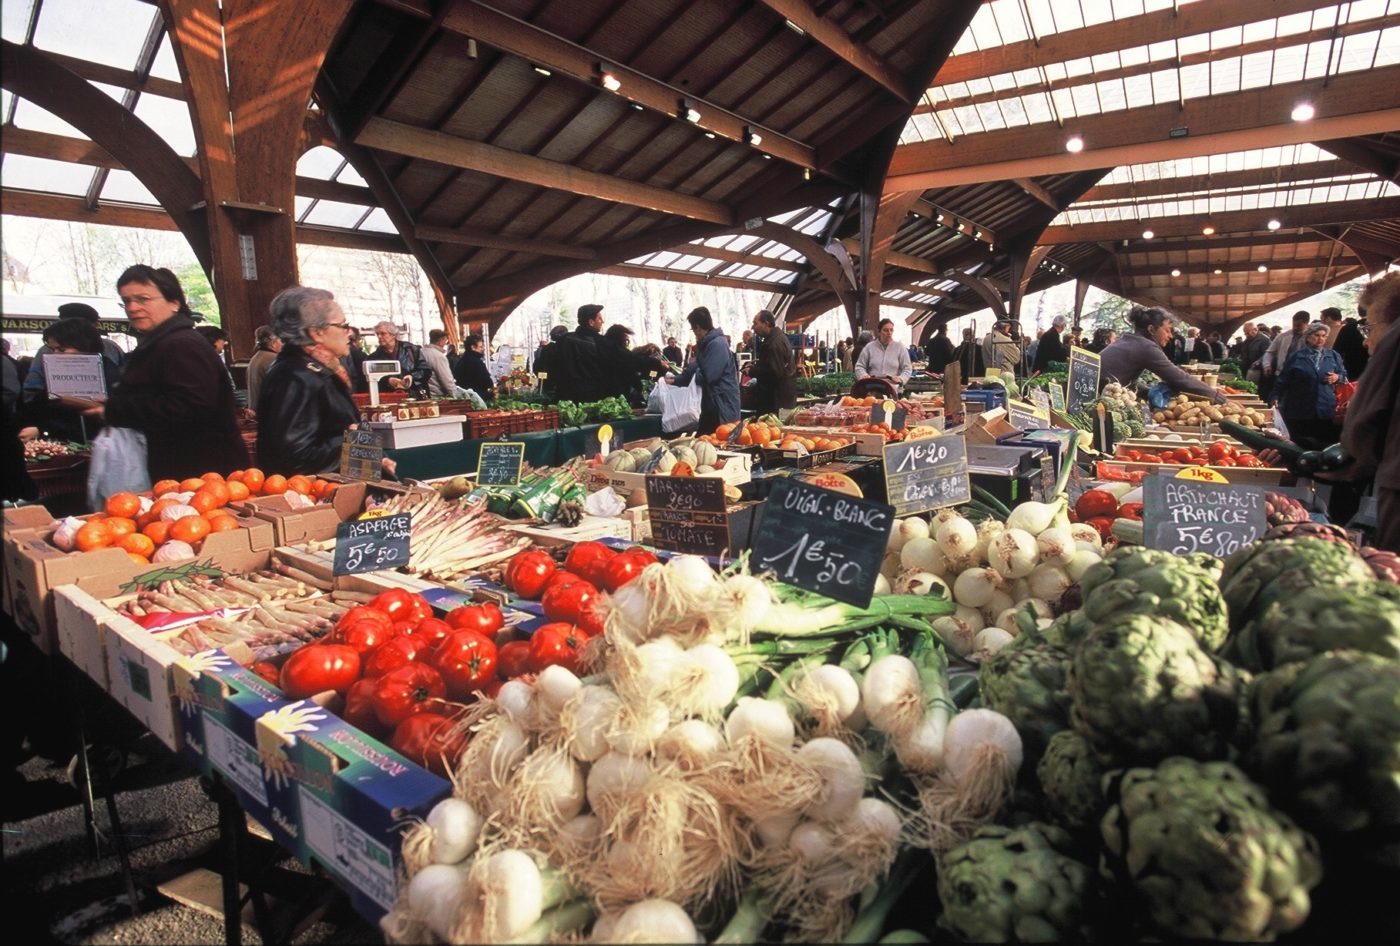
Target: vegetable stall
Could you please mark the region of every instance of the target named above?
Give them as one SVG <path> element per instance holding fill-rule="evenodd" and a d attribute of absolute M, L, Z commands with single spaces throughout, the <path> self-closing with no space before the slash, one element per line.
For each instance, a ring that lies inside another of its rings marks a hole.
<path fill-rule="evenodd" d="M 1311 481 L 1268 466 L 1217 423 L 1253 425 L 1256 410 L 1153 409 L 1117 385 L 1071 416 L 1042 396 L 1052 384 L 973 379 L 967 391 L 914 395 L 890 409 L 834 394 L 794 418 L 754 417 L 705 437 L 667 437 L 636 419 L 616 419 L 611 440 L 584 427 L 573 450 L 558 451 L 559 431 L 505 432 L 519 452 L 453 443 L 390 449 L 410 471 L 402 483 L 244 469 L 110 497 L 101 511 L 57 520 L 41 505 L 5 511 L 6 609 L 42 649 L 75 666 L 199 771 L 217 779 L 290 853 L 328 873 L 391 942 L 865 942 L 1322 938 L 1393 931 L 1400 847 L 1400 556 L 1366 547 L 1364 532 L 1325 522 Z M 552 452 L 531 452 L 528 438 L 554 438 Z"/>

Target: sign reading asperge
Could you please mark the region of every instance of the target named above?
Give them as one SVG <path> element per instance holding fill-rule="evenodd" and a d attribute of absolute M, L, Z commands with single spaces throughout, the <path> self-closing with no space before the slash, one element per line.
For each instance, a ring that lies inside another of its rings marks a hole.
<path fill-rule="evenodd" d="M 1200 552 L 1223 558 L 1256 541 L 1267 529 L 1264 488 L 1260 487 L 1205 482 L 1155 474 L 1143 480 L 1144 510 L 1144 539 L 1147 547 L 1165 550 L 1177 555 Z"/>
<path fill-rule="evenodd" d="M 333 566 L 333 575 L 346 575 L 398 567 L 409 563 L 411 515 L 404 513 L 365 519 L 357 519 L 343 522 L 337 527 Z"/>
<path fill-rule="evenodd" d="M 343 441 L 339 472 L 341 476 L 352 479 L 363 480 L 377 480 L 381 478 L 381 468 L 384 451 L 379 435 L 375 430 L 368 428 L 358 428 L 347 430 Z"/>
<path fill-rule="evenodd" d="M 1098 396 L 1100 369 L 1100 355 L 1074 346 L 1070 353 L 1068 376 L 1067 409 L 1071 412 L 1077 411 L 1096 400 Z"/>
<path fill-rule="evenodd" d="M 99 354 L 59 354 L 47 353 L 41 362 L 49 395 L 88 398 L 104 398 L 107 394 L 103 366 L 103 356 Z"/>
<path fill-rule="evenodd" d="M 895 517 L 894 507 L 860 499 L 790 479 L 780 479 L 774 484 L 763 511 L 760 536 L 754 545 L 752 560 L 759 571 L 772 571 L 781 582 L 860 607 L 869 607 Z"/>
<path fill-rule="evenodd" d="M 680 477 L 648 475 L 645 485 L 653 542 L 659 549 L 712 556 L 726 555 L 730 547 L 730 532 L 723 480 L 718 477 Z"/>
<path fill-rule="evenodd" d="M 477 473 L 477 486 L 513 486 L 518 484 L 523 466 L 524 442 L 483 442 L 480 448 Z"/>
<path fill-rule="evenodd" d="M 968 470 L 966 440 L 962 434 L 885 445 L 883 451 L 887 496 L 899 517 L 971 501 L 971 488 Z"/>

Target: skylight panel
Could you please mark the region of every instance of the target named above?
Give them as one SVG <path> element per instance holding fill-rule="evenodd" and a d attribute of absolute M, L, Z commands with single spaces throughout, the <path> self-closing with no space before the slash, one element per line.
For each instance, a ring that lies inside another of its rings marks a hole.
<path fill-rule="evenodd" d="M 1146 75 L 1130 76 L 1123 80 L 1123 87 L 1128 107 L 1133 108 L 1147 106 L 1153 104 L 1153 93 L 1151 76 Z"/>
<path fill-rule="evenodd" d="M 989 102 L 975 106 L 980 121 L 984 130 L 996 130 L 1006 127 L 1008 122 L 999 102 Z"/>
<path fill-rule="evenodd" d="M 1383 31 L 1380 35 L 1376 58 L 1376 67 L 1400 63 L 1400 27 L 1392 27 Z"/>
<path fill-rule="evenodd" d="M 315 202 L 313 199 L 303 196 L 296 196 L 294 200 L 294 216 L 297 221 L 301 222 L 307 212 Z"/>
<path fill-rule="evenodd" d="M 1179 55 L 1187 56 L 1209 52 L 1212 47 L 1209 34 L 1196 34 L 1182 37 L 1176 43 Z"/>
<path fill-rule="evenodd" d="M 649 264 L 655 266 L 663 268 L 669 268 L 674 262 L 680 258 L 676 253 L 670 252 L 664 252 L 653 255 L 650 259 Z"/>
<path fill-rule="evenodd" d="M 196 142 L 188 108 L 184 101 L 144 94 L 139 97 L 133 113 L 149 126 L 179 155 L 188 157 L 196 154 Z"/>
<path fill-rule="evenodd" d="M 320 180 L 331 180 L 344 161 L 343 157 L 334 149 L 324 146 L 318 146 L 304 153 L 298 161 L 296 172 L 298 176 L 310 177 Z"/>
<path fill-rule="evenodd" d="M 1180 86 L 1176 71 L 1155 73 L 1151 76 L 1153 93 L 1153 102 L 1159 104 L 1167 102 L 1177 101 L 1180 94 Z"/>
<path fill-rule="evenodd" d="M 1381 34 L 1376 32 L 1361 34 L 1342 38 L 1338 67 L 1338 71 L 1345 72 L 1356 71 L 1370 68 L 1378 53 Z"/>
<path fill-rule="evenodd" d="M 36 0 L 8 0 L 0 6 L 0 35 L 6 40 L 17 43 L 25 42 L 30 15 Z"/>
<path fill-rule="evenodd" d="M 1006 44 L 1016 42 L 1030 38 L 1017 1 L 1009 3 L 992 3 L 992 12 L 1000 34 L 1002 44 Z"/>
<path fill-rule="evenodd" d="M 386 233 L 396 233 L 397 229 L 392 222 L 384 209 L 376 207 L 371 212 L 359 225 L 358 229 L 366 231 Z"/>
<path fill-rule="evenodd" d="M 1271 80 L 1274 54 L 1272 50 L 1245 55 L 1241 61 L 1241 89 L 1248 89 L 1270 86 Z"/>
<path fill-rule="evenodd" d="M 96 170 L 89 166 L 13 154 L 6 154 L 0 167 L 0 182 L 7 188 L 81 196 L 85 195 Z"/>
<path fill-rule="evenodd" d="M 1304 74 L 1305 78 L 1313 79 L 1322 77 L 1328 74 L 1331 43 L 1327 41 L 1321 41 L 1310 44 L 1307 48 L 1306 64 Z"/>
<path fill-rule="evenodd" d="M 1128 100 L 1123 81 L 1114 81 L 1116 82 L 1100 83 L 1098 88 L 1102 110 L 1106 112 L 1122 110 L 1128 108 Z"/>
<path fill-rule="evenodd" d="M 334 178 L 340 183 L 357 186 L 368 186 L 366 181 L 353 166 L 347 161 L 344 166 Z"/>
<path fill-rule="evenodd" d="M 14 123 L 19 128 L 78 138 L 86 140 L 86 135 L 73 126 L 47 111 L 21 97 L 16 103 Z"/>
<path fill-rule="evenodd" d="M 1181 98 L 1187 99 L 1198 98 L 1210 95 L 1211 91 L 1211 81 L 1209 65 L 1204 63 L 1181 68 L 1178 72 Z"/>
<path fill-rule="evenodd" d="M 109 173 L 100 195 L 100 200 L 154 206 L 159 206 L 159 202 L 151 192 L 129 171 L 122 169 L 113 169 Z"/>
<path fill-rule="evenodd" d="M 1275 50 L 1272 78 L 1274 84 L 1298 81 L 1302 79 L 1306 55 L 1306 47 L 1298 46 L 1293 46 Z"/>
<path fill-rule="evenodd" d="M 1233 58 L 1214 62 L 1210 64 L 1210 88 L 1213 95 L 1225 94 L 1239 91 L 1241 84 L 1241 59 Z"/>
<path fill-rule="evenodd" d="M 124 69 L 134 69 L 154 18 L 161 16 L 159 10 L 153 5 L 135 0 L 103 0 L 99 13 L 88 0 L 44 0 L 34 38 L 36 48 Z"/>
<path fill-rule="evenodd" d="M 318 226 L 347 229 L 354 228 L 371 208 L 363 205 L 323 199 L 318 201 L 304 219 L 305 223 Z"/>
<path fill-rule="evenodd" d="M 167 33 L 162 39 L 151 69 L 151 75 L 172 81 L 181 81 L 177 62 L 175 58 L 169 34 Z"/>
<path fill-rule="evenodd" d="M 1311 28 L 1311 11 L 1306 11 L 1300 13 L 1292 14 L 1278 18 L 1277 23 L 1276 36 L 1283 37 L 1307 31 Z"/>

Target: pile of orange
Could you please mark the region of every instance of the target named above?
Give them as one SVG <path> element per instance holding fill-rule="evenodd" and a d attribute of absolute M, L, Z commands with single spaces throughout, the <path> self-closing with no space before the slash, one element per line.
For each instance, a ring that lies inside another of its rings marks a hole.
<path fill-rule="evenodd" d="M 111 547 L 125 550 L 134 561 L 146 564 L 167 541 L 184 542 L 198 551 L 209 534 L 238 528 L 238 521 L 227 505 L 259 495 L 269 495 L 292 491 L 317 499 L 328 497 L 339 484 L 302 475 L 287 477 L 277 474 L 267 476 L 256 467 L 234 472 L 227 477 L 213 472 L 181 481 L 170 479 L 157 482 L 151 492 L 153 500 L 144 511 L 142 497 L 132 492 L 115 493 L 107 499 L 103 512 L 94 515 L 75 535 L 75 548 L 82 552 Z M 189 506 L 194 512 L 170 517 L 165 510 Z M 192 493 L 185 502 L 176 494 Z"/>
<path fill-rule="evenodd" d="M 886 399 L 880 398 L 877 399 L 874 395 L 868 395 L 862 398 L 857 398 L 850 395 L 845 395 L 839 404 L 843 407 L 873 407 L 877 402 L 881 402 Z"/>

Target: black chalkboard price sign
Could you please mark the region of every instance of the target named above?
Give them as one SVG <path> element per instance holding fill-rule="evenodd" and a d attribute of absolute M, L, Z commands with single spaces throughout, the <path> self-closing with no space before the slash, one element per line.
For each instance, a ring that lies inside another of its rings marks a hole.
<path fill-rule="evenodd" d="M 1155 474 L 1144 479 L 1144 540 L 1147 547 L 1165 550 L 1177 555 L 1200 552 L 1223 558 L 1258 539 L 1267 530 L 1264 489 L 1260 487 L 1204 482 Z"/>
<path fill-rule="evenodd" d="M 477 484 L 481 486 L 513 486 L 519 483 L 523 462 L 525 444 L 521 442 L 486 442 L 481 444 L 479 455 L 477 474 Z"/>
<path fill-rule="evenodd" d="M 861 607 L 869 606 L 896 514 L 891 506 L 857 498 L 790 479 L 776 481 L 764 506 L 760 535 L 754 546 L 752 560 L 759 571 L 772 571 L 779 581 Z"/>
<path fill-rule="evenodd" d="M 968 502 L 971 498 L 966 442 L 962 435 L 947 435 L 939 437 L 886 445 L 883 450 L 887 496 L 900 517 L 920 512 Z"/>
<path fill-rule="evenodd" d="M 713 556 L 728 554 L 730 546 L 730 532 L 723 480 L 717 477 L 680 477 L 648 475 L 645 485 L 653 542 L 659 549 Z"/>
<path fill-rule="evenodd" d="M 1029 402 L 1013 399 L 1008 399 L 1008 421 L 1011 426 L 1023 431 L 1049 428 L 1048 409 L 1042 414 L 1035 404 Z"/>
<path fill-rule="evenodd" d="M 361 480 L 377 480 L 381 478 L 381 464 L 384 454 L 384 450 L 377 432 L 368 428 L 359 428 L 352 430 L 347 430 L 343 440 L 339 471 L 341 475 L 347 478 Z"/>
<path fill-rule="evenodd" d="M 1067 409 L 1071 412 L 1075 412 L 1097 399 L 1100 374 L 1100 355 L 1076 347 L 1071 349 L 1068 374 Z"/>
<path fill-rule="evenodd" d="M 333 575 L 346 575 L 398 567 L 409 563 L 411 515 L 404 513 L 376 518 L 350 520 L 340 524 L 337 528 L 333 565 Z"/>

